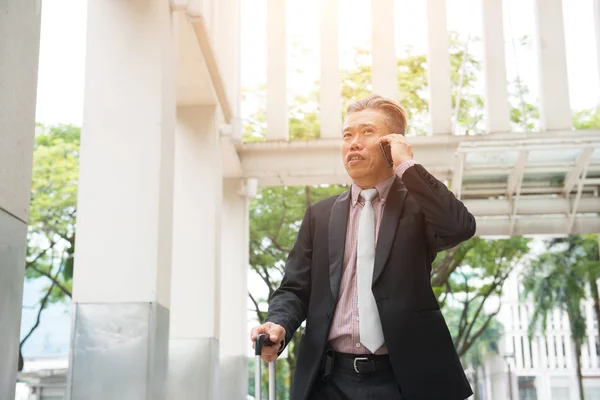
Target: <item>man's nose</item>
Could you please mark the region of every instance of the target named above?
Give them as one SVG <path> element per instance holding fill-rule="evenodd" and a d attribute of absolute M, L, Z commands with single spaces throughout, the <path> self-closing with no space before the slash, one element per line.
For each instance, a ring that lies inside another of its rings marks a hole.
<path fill-rule="evenodd" d="M 362 148 L 362 143 L 359 136 L 357 135 L 358 136 L 354 136 L 354 137 L 350 143 L 350 146 L 351 150 L 354 150 Z"/>

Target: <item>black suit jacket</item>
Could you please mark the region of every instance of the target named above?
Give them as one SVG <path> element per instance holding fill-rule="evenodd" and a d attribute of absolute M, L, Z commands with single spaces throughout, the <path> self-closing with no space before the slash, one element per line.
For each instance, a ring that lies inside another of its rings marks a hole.
<path fill-rule="evenodd" d="M 470 387 L 430 283 L 431 265 L 438 251 L 453 247 L 474 235 L 476 226 L 474 218 L 460 201 L 439 181 L 418 164 L 406 170 L 401 181 L 398 177 L 393 184 L 385 206 L 376 249 L 372 288 L 379 312 L 385 340 L 395 376 L 404 396 L 409 400 L 464 400 L 473 393 Z M 270 300 L 267 320 L 283 326 L 286 331 L 286 344 L 305 319 L 306 328 L 300 344 L 293 387 L 293 400 L 307 400 L 318 376 L 321 360 L 327 345 L 327 340 L 338 295 L 343 264 L 346 230 L 351 199 L 348 191 L 313 204 L 307 209 L 295 243 L 288 258 L 282 283 Z"/>

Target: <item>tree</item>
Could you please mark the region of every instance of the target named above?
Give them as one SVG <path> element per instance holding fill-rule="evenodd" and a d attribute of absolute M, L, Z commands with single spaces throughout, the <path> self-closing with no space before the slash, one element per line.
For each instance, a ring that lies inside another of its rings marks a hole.
<path fill-rule="evenodd" d="M 75 249 L 75 226 L 77 195 L 80 129 L 76 127 L 65 125 L 49 127 L 37 126 L 34 149 L 31 198 L 28 231 L 28 243 L 25 270 L 25 279 L 48 279 L 48 285 L 44 288 L 37 315 L 36 322 L 22 339 L 19 347 L 20 371 L 23 365 L 21 349 L 39 325 L 42 312 L 48 305 L 71 297 L 73 269 L 73 257 Z"/>
<path fill-rule="evenodd" d="M 571 339 L 575 346 L 575 351 L 580 399 L 584 400 L 584 396 L 581 366 L 581 348 L 584 343 L 586 334 L 586 326 L 585 317 L 582 312 L 582 303 L 587 297 L 586 286 L 590 285 L 594 299 L 597 316 L 599 311 L 597 305 L 598 299 L 596 282 L 600 271 L 600 263 L 598 259 L 598 248 L 597 239 L 593 240 L 591 235 L 584 235 L 557 239 L 547 242 L 547 251 L 534 261 L 524 275 L 523 282 L 525 298 L 531 297 L 535 306 L 534 311 L 529 327 L 530 338 L 539 329 L 544 332 L 547 328 L 547 317 L 553 310 L 558 309 L 566 313 L 568 317 Z"/>
<path fill-rule="evenodd" d="M 488 329 L 498 330 L 497 326 L 492 329 L 494 320 L 500 309 L 500 302 L 491 312 L 485 309 L 491 299 L 497 299 L 501 297 L 504 284 L 509 275 L 529 252 L 528 244 L 530 240 L 522 237 L 512 237 L 508 239 L 496 240 L 488 240 L 476 237 L 442 253 L 435 260 L 432 273 L 432 285 L 438 296 L 442 307 L 450 313 L 447 317 L 458 355 L 468 361 L 475 361 L 475 355 L 465 356 L 481 336 L 493 337 Z"/>

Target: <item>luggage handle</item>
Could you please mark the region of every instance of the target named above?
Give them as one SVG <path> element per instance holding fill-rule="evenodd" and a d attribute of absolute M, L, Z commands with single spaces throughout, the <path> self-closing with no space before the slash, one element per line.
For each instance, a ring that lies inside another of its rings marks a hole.
<path fill-rule="evenodd" d="M 256 337 L 255 346 L 255 400 L 261 400 L 261 371 L 262 361 L 261 357 L 263 346 L 271 346 L 275 344 L 269 340 L 269 335 L 265 334 L 260 334 Z M 268 362 L 269 372 L 269 383 L 268 400 L 276 400 L 276 382 L 275 367 L 276 361 Z"/>

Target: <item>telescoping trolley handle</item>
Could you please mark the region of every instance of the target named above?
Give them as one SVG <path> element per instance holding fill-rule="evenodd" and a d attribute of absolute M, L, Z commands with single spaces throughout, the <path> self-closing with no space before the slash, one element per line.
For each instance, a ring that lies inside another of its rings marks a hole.
<path fill-rule="evenodd" d="M 268 334 L 259 334 L 256 339 L 255 346 L 255 400 L 261 400 L 261 360 L 262 349 L 264 345 L 274 345 L 268 338 Z M 269 385 L 268 400 L 276 400 L 276 384 L 275 365 L 276 361 L 268 362 L 269 372 Z"/>

